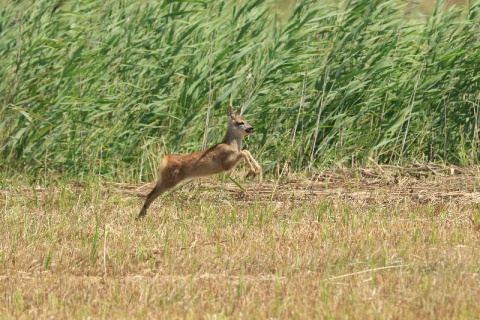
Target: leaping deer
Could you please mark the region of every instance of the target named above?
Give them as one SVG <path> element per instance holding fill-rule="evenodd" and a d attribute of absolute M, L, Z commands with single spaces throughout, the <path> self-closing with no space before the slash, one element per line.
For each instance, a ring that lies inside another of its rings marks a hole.
<path fill-rule="evenodd" d="M 140 218 L 145 216 L 149 207 L 154 200 L 166 191 L 172 188 L 182 181 L 188 179 L 208 176 L 231 170 L 243 157 L 250 168 L 246 178 L 259 174 L 261 179 L 262 174 L 260 165 L 256 161 L 248 150 L 242 150 L 242 138 L 247 135 L 253 133 L 253 127 L 245 121 L 241 114 L 241 108 L 235 113 L 230 105 L 227 110 L 228 124 L 226 135 L 222 142 L 206 150 L 184 155 L 166 155 L 163 159 L 159 171 L 159 177 L 154 188 L 147 196 L 143 206 L 138 216 Z"/>

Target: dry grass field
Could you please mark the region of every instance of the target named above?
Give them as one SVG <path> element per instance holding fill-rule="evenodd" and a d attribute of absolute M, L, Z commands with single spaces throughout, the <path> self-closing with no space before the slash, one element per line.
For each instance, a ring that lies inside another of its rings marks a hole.
<path fill-rule="evenodd" d="M 99 184 L 57 184 L 48 188 L 30 188 L 13 181 L 3 181 L 0 203 L 0 319 L 89 318 L 186 319 L 275 319 L 298 318 L 410 319 L 477 318 L 480 313 L 480 245 L 479 174 L 477 169 L 447 168 L 424 166 L 415 168 L 377 167 L 369 169 L 327 171 L 307 176 L 284 176 L 274 181 L 242 183 L 244 192 L 226 177 L 190 182 L 154 203 L 147 217 L 140 222 L 135 219 L 149 185 Z"/>

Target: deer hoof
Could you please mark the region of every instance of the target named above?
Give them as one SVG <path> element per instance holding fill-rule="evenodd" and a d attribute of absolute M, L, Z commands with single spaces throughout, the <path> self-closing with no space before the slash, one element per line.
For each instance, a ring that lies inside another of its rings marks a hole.
<path fill-rule="evenodd" d="M 139 214 L 136 219 L 137 220 L 139 220 L 146 216 L 147 210 L 145 207 L 146 206 L 143 206 Z"/>
<path fill-rule="evenodd" d="M 247 180 L 249 178 L 255 177 L 257 174 L 255 171 L 251 170 L 250 170 L 246 176 Z"/>

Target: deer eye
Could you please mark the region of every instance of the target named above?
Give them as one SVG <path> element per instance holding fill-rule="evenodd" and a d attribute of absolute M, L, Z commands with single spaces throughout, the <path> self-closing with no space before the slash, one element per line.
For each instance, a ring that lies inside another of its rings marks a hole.
<path fill-rule="evenodd" d="M 236 124 L 239 125 L 244 125 L 244 122 L 240 121 L 237 121 Z"/>

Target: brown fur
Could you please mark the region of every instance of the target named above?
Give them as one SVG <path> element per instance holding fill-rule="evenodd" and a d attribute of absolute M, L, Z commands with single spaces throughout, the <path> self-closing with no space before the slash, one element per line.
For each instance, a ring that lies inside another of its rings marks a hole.
<path fill-rule="evenodd" d="M 241 144 L 242 138 L 246 135 L 251 134 L 253 127 L 247 123 L 238 110 L 235 114 L 230 106 L 227 113 L 228 117 L 228 126 L 226 136 L 222 142 L 206 150 L 184 155 L 166 155 L 163 159 L 159 171 L 159 178 L 154 188 L 147 196 L 144 204 L 139 214 L 139 218 L 145 216 L 149 207 L 154 200 L 166 191 L 174 187 L 181 181 L 192 178 L 208 176 L 231 170 L 243 157 L 249 166 L 250 170 L 246 177 L 254 176 L 261 173 L 261 168 L 252 156 L 248 150 L 241 150 Z"/>

